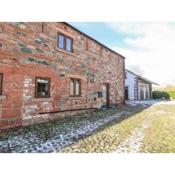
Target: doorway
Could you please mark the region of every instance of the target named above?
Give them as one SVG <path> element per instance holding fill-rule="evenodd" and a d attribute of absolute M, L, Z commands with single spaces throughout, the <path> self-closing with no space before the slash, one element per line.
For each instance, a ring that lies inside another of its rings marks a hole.
<path fill-rule="evenodd" d="M 140 99 L 138 100 L 144 100 L 145 98 L 144 87 L 142 86 L 140 86 Z"/>
<path fill-rule="evenodd" d="M 109 107 L 110 105 L 110 84 L 108 82 L 106 85 L 106 106 Z"/>
<path fill-rule="evenodd" d="M 129 97 L 128 96 L 128 87 L 125 87 L 125 98 L 127 101 Z"/>
<path fill-rule="evenodd" d="M 109 83 L 105 83 L 103 86 L 103 96 L 102 100 L 103 102 L 103 106 L 108 107 L 110 106 L 110 84 Z"/>

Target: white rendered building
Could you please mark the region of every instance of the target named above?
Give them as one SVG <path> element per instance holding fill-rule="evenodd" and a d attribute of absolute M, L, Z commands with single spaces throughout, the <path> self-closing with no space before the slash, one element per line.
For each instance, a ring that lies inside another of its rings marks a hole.
<path fill-rule="evenodd" d="M 140 76 L 129 70 L 126 70 L 125 72 L 126 76 L 125 81 L 125 99 L 128 100 L 144 100 L 151 99 L 152 97 L 152 84 L 157 84 L 145 78 Z"/>

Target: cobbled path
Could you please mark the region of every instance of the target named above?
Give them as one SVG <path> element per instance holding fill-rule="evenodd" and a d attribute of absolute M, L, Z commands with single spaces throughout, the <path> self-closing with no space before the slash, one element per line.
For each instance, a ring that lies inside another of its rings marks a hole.
<path fill-rule="evenodd" d="M 76 123 L 76 128 L 75 125 L 63 124 L 60 128 L 60 124 L 58 127 L 56 126 L 52 128 L 51 127 L 49 131 L 49 135 L 54 135 L 46 140 L 43 136 L 43 132 L 45 132 L 48 130 L 43 131 L 35 129 L 30 131 L 24 131 L 22 128 L 20 131 L 16 131 L 9 135 L 5 138 L 0 138 L 0 152 L 3 153 L 7 152 L 18 153 L 26 153 L 30 152 L 35 153 L 43 153 L 56 152 L 69 145 L 75 142 L 79 139 L 85 137 L 89 135 L 96 130 L 117 119 L 123 116 L 124 115 L 128 114 L 131 112 L 123 111 L 111 116 L 109 116 L 105 118 L 97 118 L 96 121 L 87 120 L 83 120 L 79 122 Z"/>
<path fill-rule="evenodd" d="M 149 127 L 151 125 L 147 122 L 149 121 L 143 121 L 142 126 L 138 128 L 135 128 L 131 135 L 124 140 L 117 148 L 116 153 L 138 153 L 140 151 L 140 147 L 143 139 L 144 139 L 144 133 L 145 129 Z"/>

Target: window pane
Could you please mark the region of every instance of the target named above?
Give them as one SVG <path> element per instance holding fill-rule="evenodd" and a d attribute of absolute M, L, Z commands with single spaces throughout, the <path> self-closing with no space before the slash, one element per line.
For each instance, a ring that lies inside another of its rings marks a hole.
<path fill-rule="evenodd" d="M 73 80 L 70 80 L 70 95 L 72 95 L 73 97 L 74 93 L 74 84 Z"/>
<path fill-rule="evenodd" d="M 37 97 L 48 97 L 49 96 L 50 88 L 50 81 L 47 79 L 45 79 L 37 78 L 37 85 L 36 83 L 37 88 L 37 92 L 36 93 Z"/>
<path fill-rule="evenodd" d="M 80 95 L 80 82 L 81 81 L 77 80 L 75 82 L 75 95 Z"/>
<path fill-rule="evenodd" d="M 70 52 L 72 52 L 72 40 L 70 38 L 66 38 L 66 50 Z"/>
<path fill-rule="evenodd" d="M 64 36 L 60 34 L 58 36 L 58 47 L 64 49 Z"/>
<path fill-rule="evenodd" d="M 46 96 L 48 94 L 48 90 L 46 88 L 46 84 L 40 83 L 38 83 L 38 92 L 39 96 Z"/>

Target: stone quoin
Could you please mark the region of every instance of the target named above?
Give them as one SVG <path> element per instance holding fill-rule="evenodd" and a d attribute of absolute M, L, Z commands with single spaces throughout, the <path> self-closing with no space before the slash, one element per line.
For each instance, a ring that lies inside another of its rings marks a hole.
<path fill-rule="evenodd" d="M 39 22 L 34 23 L 22 22 L 16 22 L 12 23 L 0 23 L 0 129 L 22 126 L 43 122 L 64 116 L 74 115 L 91 109 L 109 106 L 115 106 L 124 103 L 125 60 L 123 56 L 114 51 L 87 35 L 68 24 L 64 22 L 45 22 L 47 23 Z M 58 111 L 66 111 L 61 113 Z"/>

